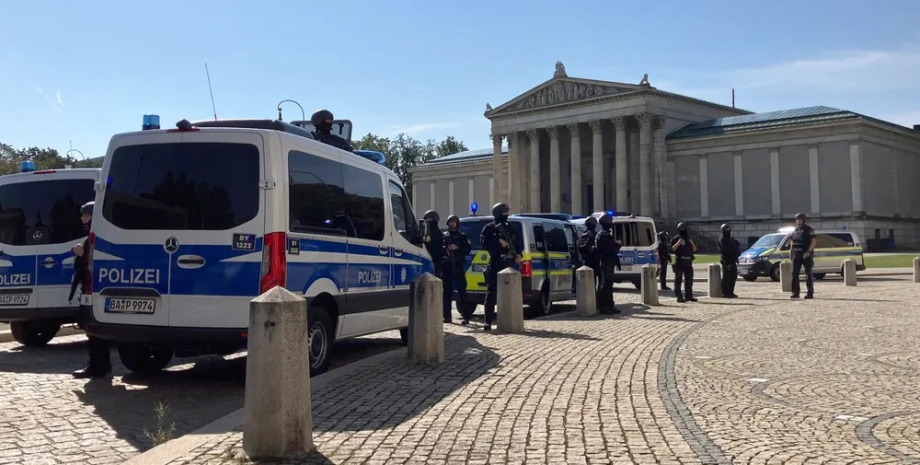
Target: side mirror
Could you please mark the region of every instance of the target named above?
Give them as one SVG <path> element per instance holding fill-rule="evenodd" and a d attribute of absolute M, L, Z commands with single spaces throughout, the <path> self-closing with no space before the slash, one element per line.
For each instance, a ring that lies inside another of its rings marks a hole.
<path fill-rule="evenodd" d="M 419 230 L 418 242 L 422 244 L 426 244 L 430 243 L 431 239 L 431 235 L 430 226 L 429 222 L 425 220 L 419 220 Z"/>

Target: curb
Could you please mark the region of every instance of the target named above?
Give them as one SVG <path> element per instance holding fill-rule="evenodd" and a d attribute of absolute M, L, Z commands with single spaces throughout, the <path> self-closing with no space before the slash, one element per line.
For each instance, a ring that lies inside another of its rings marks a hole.
<path fill-rule="evenodd" d="M 60 337 L 81 334 L 83 334 L 83 331 L 77 328 L 73 327 L 62 327 L 58 332 L 55 337 Z M 12 331 L 6 330 L 8 331 L 0 331 L 0 343 L 4 343 L 16 341 L 15 340 L 12 335 Z"/>

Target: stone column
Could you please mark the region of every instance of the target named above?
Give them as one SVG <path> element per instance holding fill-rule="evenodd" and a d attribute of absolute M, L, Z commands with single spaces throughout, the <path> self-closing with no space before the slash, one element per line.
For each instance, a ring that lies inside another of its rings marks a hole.
<path fill-rule="evenodd" d="M 508 172 L 507 179 L 509 202 L 512 212 L 523 212 L 523 206 L 520 197 L 520 150 L 518 133 L 511 133 L 507 136 L 508 152 Z"/>
<path fill-rule="evenodd" d="M 596 211 L 602 211 L 607 207 L 604 203 L 604 176 L 603 151 L 601 121 L 592 121 L 588 123 L 592 130 L 593 135 L 592 156 L 593 210 Z"/>
<path fill-rule="evenodd" d="M 621 211 L 629 209 L 628 200 L 628 173 L 626 125 L 624 117 L 620 116 L 612 119 L 615 129 L 615 136 L 616 140 L 615 155 L 616 193 L 616 209 Z"/>
<path fill-rule="evenodd" d="M 502 188 L 503 184 L 502 179 L 502 135 L 493 133 L 492 141 L 493 143 L 493 187 L 492 200 L 497 203 L 502 196 Z M 503 201 L 507 202 L 507 199 Z"/>
<path fill-rule="evenodd" d="M 559 127 L 551 127 L 546 129 L 550 136 L 550 212 L 561 212 L 561 171 L 560 158 L 559 135 Z"/>
<path fill-rule="evenodd" d="M 540 180 L 539 145 L 539 131 L 534 129 L 527 131 L 530 143 L 530 183 L 529 188 L 530 198 L 529 209 L 534 213 L 541 212 Z"/>
<path fill-rule="evenodd" d="M 666 153 L 666 145 L 665 141 L 666 133 L 665 127 L 666 123 L 666 117 L 657 115 L 654 119 L 654 171 L 654 200 L 653 205 L 655 214 L 660 217 L 666 216 L 667 206 L 667 197 L 666 190 L 672 188 L 665 183 Z"/>
<path fill-rule="evenodd" d="M 581 150 L 579 125 L 576 123 L 568 125 L 568 130 L 570 134 L 571 180 L 571 213 L 577 215 L 583 214 L 583 205 L 582 201 L 583 187 L 581 157 Z"/>
<path fill-rule="evenodd" d="M 639 167 L 640 189 L 640 214 L 649 216 L 653 214 L 653 193 L 654 185 L 652 177 L 651 142 L 652 115 L 648 113 L 641 113 L 636 115 L 637 120 L 640 128 L 640 162 Z"/>

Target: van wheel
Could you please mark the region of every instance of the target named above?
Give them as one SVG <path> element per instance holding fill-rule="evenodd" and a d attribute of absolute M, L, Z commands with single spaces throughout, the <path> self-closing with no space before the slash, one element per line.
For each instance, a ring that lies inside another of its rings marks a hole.
<path fill-rule="evenodd" d="M 44 346 L 57 334 L 60 328 L 60 324 L 51 323 L 42 321 L 31 321 L 29 322 L 11 322 L 10 325 L 12 335 L 15 340 L 24 346 L 33 347 Z"/>
<path fill-rule="evenodd" d="M 399 331 L 400 338 L 403 345 L 406 346 L 408 345 L 408 328 L 400 328 Z"/>
<path fill-rule="evenodd" d="M 755 276 L 742 276 L 742 279 L 747 282 L 752 282 L 756 281 L 757 277 Z"/>
<path fill-rule="evenodd" d="M 308 342 L 309 350 L 310 376 L 316 376 L 327 371 L 331 362 L 334 343 L 334 335 L 332 321 L 327 312 L 323 307 L 311 306 L 308 310 L 308 334 L 309 338 Z"/>
<path fill-rule="evenodd" d="M 814 273 L 813 276 L 813 278 L 817 280 L 821 280 L 825 278 L 826 274 L 827 273 Z"/>
<path fill-rule="evenodd" d="M 530 313 L 532 317 L 538 317 L 551 315 L 552 310 L 552 302 L 549 294 L 548 285 L 545 284 L 542 289 L 538 298 L 531 302 L 529 306 Z"/>
<path fill-rule="evenodd" d="M 142 343 L 120 343 L 118 346 L 119 357 L 123 365 L 129 370 L 136 373 L 147 374 L 152 374 L 160 371 L 166 367 L 173 357 L 174 353 L 173 351 L 162 349 L 154 349 Z"/>
<path fill-rule="evenodd" d="M 779 282 L 780 280 L 780 265 L 781 264 L 777 263 L 771 267 L 770 273 L 770 277 L 773 282 Z"/>
<path fill-rule="evenodd" d="M 641 279 L 630 279 L 631 282 L 637 290 L 641 290 Z"/>

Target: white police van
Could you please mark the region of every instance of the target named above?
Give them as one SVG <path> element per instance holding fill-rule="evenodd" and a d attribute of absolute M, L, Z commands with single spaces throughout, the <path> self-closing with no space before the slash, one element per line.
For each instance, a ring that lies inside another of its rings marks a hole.
<path fill-rule="evenodd" d="M 424 222 L 416 223 L 409 199 L 397 175 L 382 165 L 380 152 L 350 153 L 319 142 L 306 130 L 277 120 L 238 120 L 189 123 L 183 120 L 172 130 L 158 129 L 114 135 L 109 144 L 97 193 L 92 234 L 92 296 L 84 301 L 88 334 L 118 342 L 120 358 L 129 371 L 153 372 L 164 368 L 174 355 L 227 354 L 246 348 L 250 300 L 278 285 L 307 297 L 311 372 L 315 375 L 328 369 L 335 340 L 399 329 L 405 343 L 411 280 L 434 269 L 423 244 L 428 232 Z"/>
<path fill-rule="evenodd" d="M 80 207 L 94 198 L 93 185 L 99 178 L 99 169 L 35 170 L 33 160 L 23 161 L 22 172 L 0 177 L 0 322 L 9 322 L 14 339 L 25 346 L 39 346 L 47 344 L 57 333 L 62 325 L 78 323 L 80 314 L 78 290 L 72 302 L 68 301 L 74 274 L 74 257 L 71 248 L 85 239 L 86 233 L 80 218 Z"/>
<path fill-rule="evenodd" d="M 643 266 L 647 264 L 658 265 L 657 251 L 658 245 L 658 237 L 655 223 L 652 218 L 637 216 L 623 212 L 607 211 L 613 217 L 614 229 L 613 227 L 614 237 L 622 242 L 622 247 L 619 253 L 622 269 L 615 272 L 615 282 L 620 283 L 626 281 L 631 282 L 637 290 L 641 288 L 641 271 Z M 570 221 L 583 229 L 586 219 L 574 219 Z M 591 216 L 599 220 L 606 212 L 595 212 Z M 600 232 L 602 226 L 598 225 L 596 231 Z"/>

